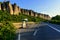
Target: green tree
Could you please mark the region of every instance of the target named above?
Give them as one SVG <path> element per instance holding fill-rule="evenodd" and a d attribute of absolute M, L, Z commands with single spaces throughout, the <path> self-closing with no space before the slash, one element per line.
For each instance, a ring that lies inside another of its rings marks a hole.
<path fill-rule="evenodd" d="M 52 17 L 52 20 L 60 20 L 60 15 L 56 15 L 55 17 Z"/>

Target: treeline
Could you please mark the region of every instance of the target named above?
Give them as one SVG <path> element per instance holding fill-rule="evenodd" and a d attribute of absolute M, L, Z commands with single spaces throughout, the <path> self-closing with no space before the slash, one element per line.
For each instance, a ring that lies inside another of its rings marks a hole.
<path fill-rule="evenodd" d="M 55 24 L 59 24 L 60 26 L 60 15 L 55 15 L 57 16 L 53 17 L 52 18 L 49 22 Z"/>

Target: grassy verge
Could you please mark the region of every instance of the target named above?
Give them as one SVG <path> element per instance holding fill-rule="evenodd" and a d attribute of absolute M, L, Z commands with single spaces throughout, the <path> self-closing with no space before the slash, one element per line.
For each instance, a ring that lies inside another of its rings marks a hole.
<path fill-rule="evenodd" d="M 56 20 L 50 20 L 52 21 L 48 21 L 51 23 L 60 25 L 60 21 Z"/>

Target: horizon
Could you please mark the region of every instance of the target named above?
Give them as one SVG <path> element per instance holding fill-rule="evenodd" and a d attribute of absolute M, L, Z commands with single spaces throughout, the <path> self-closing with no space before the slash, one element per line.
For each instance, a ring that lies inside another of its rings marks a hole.
<path fill-rule="evenodd" d="M 51 17 L 53 17 L 57 15 L 60 15 L 59 13 L 60 13 L 59 9 L 60 11 L 60 4 L 59 6 L 60 2 L 59 0 L 37 0 L 39 1 L 35 0 L 27 0 L 23 1 L 23 0 L 18 1 L 20 0 L 17 0 L 13 1 L 15 0 L 10 0 L 10 3 L 13 4 L 15 3 L 21 8 L 32 10 L 34 10 L 36 12 L 46 14 L 50 16 Z M 3 0 L 0 0 L 0 2 L 3 2 Z M 7 0 L 7 1 L 8 1 L 9 0 Z M 37 4 L 37 2 L 38 2 L 38 3 Z"/>

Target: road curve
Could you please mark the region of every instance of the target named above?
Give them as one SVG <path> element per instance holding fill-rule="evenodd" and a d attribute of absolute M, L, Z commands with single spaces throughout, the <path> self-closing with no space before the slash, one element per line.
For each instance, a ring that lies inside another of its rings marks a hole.
<path fill-rule="evenodd" d="M 31 29 L 33 28 L 29 29 L 25 29 L 25 30 L 29 30 L 31 31 L 20 32 L 20 40 L 60 40 L 60 26 L 58 25 L 53 24 L 49 23 L 40 23 L 41 26 L 37 27 L 39 28 L 35 28 Z M 20 30 L 22 31 L 21 28 Z M 42 26 L 42 24 L 43 24 L 43 25 Z"/>

